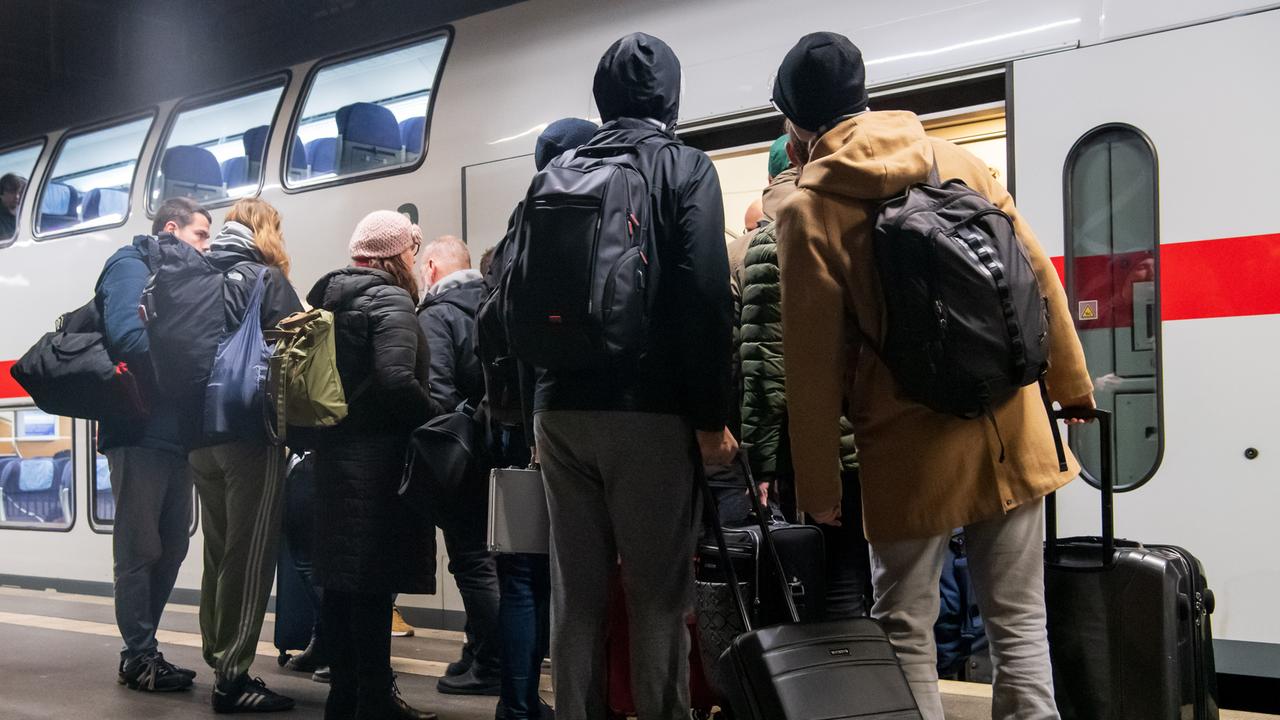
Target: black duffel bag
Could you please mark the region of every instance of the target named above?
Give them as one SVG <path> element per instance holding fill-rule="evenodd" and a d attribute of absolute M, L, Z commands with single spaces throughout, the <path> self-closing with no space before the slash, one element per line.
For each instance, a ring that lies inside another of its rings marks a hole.
<path fill-rule="evenodd" d="M 53 332 L 46 333 L 11 367 L 11 374 L 41 410 L 49 414 L 100 421 L 135 422 L 146 419 L 148 411 L 135 376 L 124 363 L 114 362 L 107 351 L 100 314 L 95 302 L 90 300 L 86 305 L 60 316 Z"/>
<path fill-rule="evenodd" d="M 487 473 L 492 466 L 485 429 L 487 424 L 482 415 L 464 402 L 456 411 L 440 414 L 412 432 L 399 494 L 419 514 L 435 520 L 438 512 L 446 507 L 457 508 L 470 503 L 482 506 L 486 503 Z"/>

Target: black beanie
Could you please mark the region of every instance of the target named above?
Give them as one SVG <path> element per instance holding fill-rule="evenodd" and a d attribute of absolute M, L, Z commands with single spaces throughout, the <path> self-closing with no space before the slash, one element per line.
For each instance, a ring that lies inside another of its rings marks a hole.
<path fill-rule="evenodd" d="M 576 118 L 565 118 L 550 123 L 537 138 L 534 156 L 536 169 L 542 170 L 554 159 L 565 152 L 579 147 L 587 142 L 598 129 L 596 124 L 587 120 Z"/>
<path fill-rule="evenodd" d="M 778 69 L 772 92 L 773 102 L 784 115 L 799 128 L 815 133 L 836 118 L 866 110 L 868 98 L 865 82 L 865 70 L 861 52 L 846 36 L 829 32 L 818 32 L 804 36 L 787 54 Z"/>

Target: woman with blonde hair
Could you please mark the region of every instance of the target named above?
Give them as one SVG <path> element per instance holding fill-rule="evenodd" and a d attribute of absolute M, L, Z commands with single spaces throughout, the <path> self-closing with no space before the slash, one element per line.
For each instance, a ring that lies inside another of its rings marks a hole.
<path fill-rule="evenodd" d="M 348 399 L 349 415 L 335 427 L 324 429 L 316 450 L 316 499 L 314 571 L 323 592 L 321 623 L 330 661 L 331 681 L 325 720 L 425 720 L 436 715 L 412 709 L 397 695 L 390 663 L 390 634 L 394 593 L 434 593 L 434 527 L 414 514 L 398 493 L 410 432 L 440 411 L 428 393 L 429 350 L 414 313 L 418 290 L 413 271 L 414 258 L 421 243 L 421 231 L 402 214 L 378 210 L 360 221 L 348 245 L 353 264 L 322 276 L 306 297 L 311 305 L 334 313 L 338 371 Z"/>
<path fill-rule="evenodd" d="M 214 669 L 216 680 L 211 702 L 216 712 L 269 711 L 290 709 L 295 701 L 270 690 L 259 680 L 249 676 L 274 575 L 280 524 L 280 503 L 285 457 L 283 448 L 271 444 L 264 435 L 264 423 L 245 421 L 236 426 L 234 432 L 211 435 L 202 428 L 190 441 L 188 458 L 199 495 L 204 539 L 204 564 L 201 591 L 200 622 L 204 660 Z M 232 205 L 205 258 L 223 274 L 225 334 L 233 333 L 245 322 L 258 322 L 264 330 L 272 328 L 283 318 L 303 308 L 287 277 L 289 262 L 284 246 L 279 213 L 269 203 L 249 198 Z M 256 317 L 246 317 L 261 282 L 259 310 Z"/>

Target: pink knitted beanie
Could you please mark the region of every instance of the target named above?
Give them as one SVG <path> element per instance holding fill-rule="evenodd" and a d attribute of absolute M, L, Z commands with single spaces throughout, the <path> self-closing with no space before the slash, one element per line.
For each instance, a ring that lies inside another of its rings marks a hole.
<path fill-rule="evenodd" d="M 354 259 L 384 258 L 398 255 L 421 240 L 421 230 L 404 215 L 396 211 L 380 210 L 369 214 L 359 222 L 354 231 L 349 244 L 350 256 Z"/>

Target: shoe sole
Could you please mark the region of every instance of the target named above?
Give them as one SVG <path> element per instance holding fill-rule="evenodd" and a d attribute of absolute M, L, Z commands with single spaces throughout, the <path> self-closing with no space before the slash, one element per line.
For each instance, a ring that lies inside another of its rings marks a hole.
<path fill-rule="evenodd" d="M 414 637 L 414 631 L 410 630 L 408 631 L 392 631 L 391 634 L 392 637 Z"/>
<path fill-rule="evenodd" d="M 241 708 L 237 707 L 227 709 L 213 708 L 214 712 L 218 714 L 238 714 L 261 713 L 283 712 L 295 709 L 295 704 L 289 704 L 289 705 L 276 708 L 264 708 L 260 706 L 255 708 Z"/>
<path fill-rule="evenodd" d="M 118 683 L 132 690 L 140 692 L 154 692 L 158 693 L 171 692 L 178 692 L 193 689 L 194 683 L 189 682 L 183 685 L 168 687 L 146 688 L 136 681 L 118 680 Z"/>

